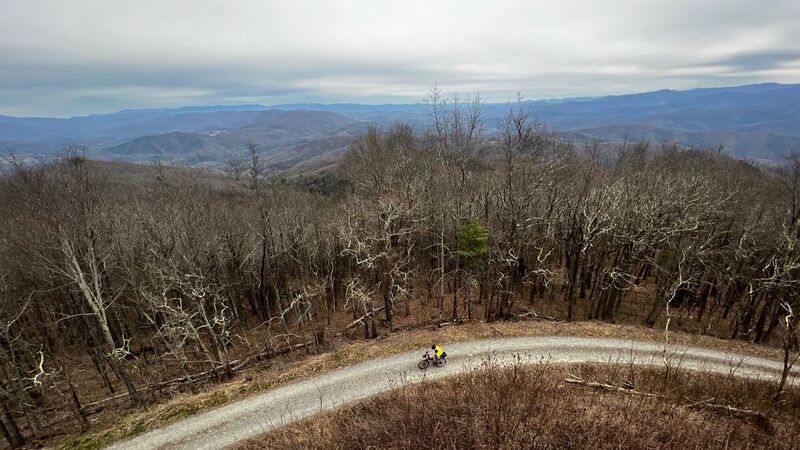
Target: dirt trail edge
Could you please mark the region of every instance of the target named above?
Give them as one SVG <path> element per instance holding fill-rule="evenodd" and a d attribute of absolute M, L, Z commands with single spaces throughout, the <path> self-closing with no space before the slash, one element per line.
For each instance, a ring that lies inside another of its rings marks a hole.
<path fill-rule="evenodd" d="M 168 426 L 114 444 L 110 449 L 220 449 L 314 414 L 390 390 L 401 384 L 445 377 L 480 366 L 491 356 L 492 360 L 502 364 L 518 361 L 533 363 L 584 363 L 589 362 L 649 365 L 664 365 L 663 344 L 619 339 L 564 337 L 516 337 L 465 342 L 444 346 L 448 353 L 448 365 L 421 371 L 416 366 L 424 349 L 381 358 L 329 372 L 308 380 L 297 382 L 187 418 Z M 766 380 L 779 380 L 782 366 L 778 361 L 694 347 L 671 346 L 667 356 L 671 366 Z M 800 379 L 796 369 L 788 382 L 797 383 Z"/>

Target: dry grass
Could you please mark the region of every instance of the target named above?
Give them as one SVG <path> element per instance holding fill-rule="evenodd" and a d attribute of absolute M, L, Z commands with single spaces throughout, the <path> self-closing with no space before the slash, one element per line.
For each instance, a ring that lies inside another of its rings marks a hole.
<path fill-rule="evenodd" d="M 340 449 L 483 448 L 506 449 L 564 448 L 795 448 L 800 442 L 800 396 L 796 391 L 789 394 L 783 403 L 776 405 L 769 400 L 769 384 L 696 373 L 666 373 L 661 369 L 588 365 L 573 367 L 541 365 L 502 368 L 489 364 L 486 370 L 473 371 L 443 381 L 402 387 L 390 393 L 286 427 L 241 445 L 239 449 Z M 636 390 L 662 394 L 659 398 L 598 390 L 563 384 L 565 374 L 576 373 L 607 383 L 636 382 Z M 710 398 L 763 412 L 767 419 L 739 418 L 698 407 L 696 403 Z"/>

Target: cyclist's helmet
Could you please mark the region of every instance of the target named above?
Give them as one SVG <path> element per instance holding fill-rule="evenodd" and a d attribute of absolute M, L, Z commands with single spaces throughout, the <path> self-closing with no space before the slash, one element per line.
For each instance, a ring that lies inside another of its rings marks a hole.
<path fill-rule="evenodd" d="M 432 347 L 430 348 L 435 350 L 436 346 L 435 344 L 431 346 Z"/>

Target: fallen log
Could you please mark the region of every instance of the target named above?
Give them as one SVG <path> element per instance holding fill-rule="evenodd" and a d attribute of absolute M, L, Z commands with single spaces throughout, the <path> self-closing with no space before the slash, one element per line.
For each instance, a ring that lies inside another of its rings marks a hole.
<path fill-rule="evenodd" d="M 689 405 L 684 405 L 688 408 L 703 408 L 726 413 L 729 415 L 736 417 L 742 417 L 751 418 L 766 419 L 766 416 L 762 413 L 758 411 L 743 409 L 727 405 L 710 403 L 713 399 L 694 403 Z"/>
<path fill-rule="evenodd" d="M 462 325 L 466 323 L 473 322 L 475 321 L 472 319 L 464 319 L 459 317 L 448 321 L 440 322 L 436 322 L 436 326 L 439 328 L 446 326 L 455 325 Z"/>
<path fill-rule="evenodd" d="M 258 360 L 264 357 L 273 357 L 285 354 L 301 348 L 306 348 L 313 343 L 310 342 L 304 342 L 280 349 L 263 351 L 248 357 L 242 360 L 238 360 L 231 363 L 231 365 L 238 364 L 230 369 L 234 372 L 238 371 L 254 360 Z"/>
<path fill-rule="evenodd" d="M 359 318 L 355 320 L 345 327 L 340 334 L 345 332 L 363 322 L 366 318 L 371 317 L 375 314 L 380 312 L 384 310 L 386 306 L 383 306 L 377 309 L 376 309 L 369 313 L 365 314 Z"/>
<path fill-rule="evenodd" d="M 715 399 L 711 398 L 706 400 L 680 406 L 687 408 L 701 408 L 708 409 L 719 412 L 725 412 L 732 416 L 758 419 L 765 420 L 766 416 L 762 413 L 758 411 L 743 409 L 727 405 L 710 403 Z M 564 379 L 566 383 L 603 390 L 615 392 L 622 392 L 628 394 L 665 399 L 669 398 L 661 394 L 638 391 L 634 389 L 619 387 L 603 383 L 587 381 L 575 376 L 571 376 Z"/>
<path fill-rule="evenodd" d="M 83 407 L 84 410 L 87 410 L 95 406 L 101 405 L 108 402 L 121 398 L 126 397 L 129 395 L 127 392 L 120 394 L 97 401 L 92 403 L 84 404 Z"/>
<path fill-rule="evenodd" d="M 596 389 L 619 392 L 623 392 L 629 394 L 652 397 L 664 397 L 658 394 L 643 392 L 632 389 L 614 386 L 612 385 L 584 380 L 573 376 L 564 379 L 565 383 L 575 384 Z"/>
<path fill-rule="evenodd" d="M 537 320 L 558 321 L 558 319 L 554 317 L 539 314 L 534 311 L 529 311 L 521 314 L 517 314 L 517 317 L 521 319 L 529 319 L 529 318 Z"/>
<path fill-rule="evenodd" d="M 301 348 L 307 347 L 312 342 L 306 342 L 279 349 L 263 351 L 245 358 L 232 361 L 227 364 L 230 373 L 234 373 L 240 370 L 253 361 L 265 356 L 272 357 L 282 355 Z M 195 382 L 205 378 L 213 374 L 218 374 L 221 369 L 224 370 L 224 365 L 217 368 L 194 374 L 187 375 L 173 379 L 164 381 L 143 387 L 137 390 L 139 392 L 145 392 L 161 388 L 173 384 L 182 384 Z M 126 392 L 94 402 L 83 405 L 82 409 L 86 412 L 92 412 L 91 409 L 121 398 L 127 397 L 129 394 Z"/>

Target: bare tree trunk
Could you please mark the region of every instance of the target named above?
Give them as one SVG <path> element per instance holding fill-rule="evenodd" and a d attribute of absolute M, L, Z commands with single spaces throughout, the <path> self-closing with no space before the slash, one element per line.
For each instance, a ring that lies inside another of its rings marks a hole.
<path fill-rule="evenodd" d="M 268 296 L 266 283 L 267 259 L 267 242 L 265 237 L 262 241 L 262 249 L 260 269 L 259 286 L 258 296 L 259 300 L 259 309 L 263 308 L 266 310 L 261 312 L 261 316 L 262 320 L 268 320 L 272 317 Z"/>
<path fill-rule="evenodd" d="M 110 381 L 107 374 L 106 367 L 104 364 L 103 359 L 99 356 L 95 350 L 91 350 L 90 353 L 91 359 L 95 368 L 101 377 L 104 386 L 109 394 L 109 395 L 113 395 L 116 391 Z"/>
<path fill-rule="evenodd" d="M 80 424 L 82 433 L 83 432 L 87 431 L 89 427 L 89 422 L 86 414 L 79 400 L 79 398 L 72 382 L 69 378 L 68 380 L 68 385 L 70 392 L 71 401 L 74 413 L 78 417 Z"/>
<path fill-rule="evenodd" d="M 466 289 L 466 295 L 465 300 L 467 312 L 467 317 L 470 321 L 472 318 L 472 308 L 471 291 L 470 286 L 471 285 L 467 284 Z"/>
<path fill-rule="evenodd" d="M 567 317 L 567 321 L 572 321 L 574 317 L 574 306 L 579 273 L 579 269 L 581 262 L 581 255 L 579 249 L 578 251 L 574 251 L 571 259 L 569 279 L 569 285 L 567 295 L 568 310 Z"/>
<path fill-rule="evenodd" d="M 220 337 L 216 334 L 205 310 L 205 304 L 199 308 L 201 317 L 202 317 L 205 327 L 206 332 L 213 346 L 216 363 L 212 365 L 212 369 L 217 370 L 218 366 L 222 366 L 226 374 L 230 371 L 227 362 L 227 351 Z"/>
<path fill-rule="evenodd" d="M 453 297 L 452 320 L 456 321 L 458 317 L 458 292 L 460 287 L 459 284 L 460 279 L 460 275 L 456 274 L 453 281 L 454 285 L 453 294 L 452 292 Z"/>
<path fill-rule="evenodd" d="M 752 324 L 752 319 L 755 314 L 758 304 L 762 295 L 761 293 L 757 293 L 753 294 L 750 294 L 750 298 L 744 310 L 740 316 L 740 321 L 739 322 L 742 335 L 749 337 L 752 330 L 751 326 Z"/>
<path fill-rule="evenodd" d="M 529 306 L 532 307 L 535 305 L 536 292 L 536 288 L 535 281 L 534 283 L 530 283 L 529 290 Z"/>
<path fill-rule="evenodd" d="M 773 400 L 778 401 L 784 391 L 786 382 L 793 366 L 797 358 L 793 359 L 791 357 L 791 350 L 793 345 L 798 345 L 800 343 L 795 331 L 795 324 L 793 319 L 790 317 L 786 319 L 786 327 L 783 345 L 784 357 L 782 374 L 780 383 L 776 393 L 773 398 Z"/>
<path fill-rule="evenodd" d="M 729 287 L 726 292 L 726 296 L 725 307 L 721 317 L 723 320 L 727 319 L 731 310 L 737 299 L 740 294 L 742 287 L 738 281 L 734 281 Z"/>
<path fill-rule="evenodd" d="M 395 287 L 394 283 L 393 283 L 390 278 L 384 275 L 382 284 L 385 312 L 385 317 L 386 325 L 391 332 L 394 327 L 394 308 L 393 295 Z"/>
<path fill-rule="evenodd" d="M 411 313 L 410 304 L 410 300 L 413 296 L 413 287 L 409 285 L 408 290 L 408 294 L 405 298 L 405 315 L 410 317 Z"/>
<path fill-rule="evenodd" d="M 291 344 L 290 343 L 289 338 L 289 333 L 288 323 L 286 317 L 286 313 L 283 307 L 282 301 L 277 286 L 273 283 L 273 291 L 275 296 L 275 300 L 276 306 L 280 315 L 280 320 L 283 330 L 285 334 L 285 340 L 287 345 Z"/>
<path fill-rule="evenodd" d="M 649 313 L 645 320 L 644 325 L 650 328 L 654 326 L 657 321 L 660 314 L 663 310 L 665 306 L 665 302 L 659 289 L 657 292 Z"/>
<path fill-rule="evenodd" d="M 66 272 L 79 288 L 85 301 L 91 309 L 97 325 L 108 349 L 107 359 L 125 385 L 131 399 L 136 404 L 141 404 L 141 399 L 130 376 L 114 354 L 117 349 L 116 343 L 109 326 L 101 281 L 101 271 L 94 250 L 93 244 L 89 242 L 86 261 L 88 265 L 88 271 L 84 271 L 79 262 L 72 243 L 65 236 L 62 240 L 62 249 L 67 265 Z"/>
<path fill-rule="evenodd" d="M 8 407 L 6 397 L 0 399 L 0 431 L 11 447 L 12 448 L 18 448 L 24 445 L 25 441 Z"/>
<path fill-rule="evenodd" d="M 781 317 L 781 310 L 779 307 L 774 309 L 774 312 L 771 319 L 763 338 L 765 341 L 769 341 L 770 337 L 774 331 L 776 327 L 780 321 Z"/>
<path fill-rule="evenodd" d="M 374 306 L 370 305 L 373 312 L 369 319 L 370 328 L 371 334 L 371 338 L 377 338 L 378 336 L 377 330 L 376 327 L 376 322 L 374 316 Z"/>
<path fill-rule="evenodd" d="M 767 328 L 769 325 L 767 321 L 769 317 L 775 317 L 775 309 L 777 306 L 777 299 L 781 293 L 776 293 L 773 295 L 769 296 L 769 299 L 765 301 L 755 327 L 756 331 L 756 335 L 754 339 L 754 343 L 761 343 L 766 335 Z"/>
<path fill-rule="evenodd" d="M 586 299 L 586 292 L 587 286 L 589 286 L 591 282 L 591 265 L 587 261 L 588 258 L 584 258 L 583 265 L 581 271 L 582 274 L 580 283 L 579 298 L 582 299 Z"/>
<path fill-rule="evenodd" d="M 440 253 L 439 257 L 440 267 L 440 277 L 439 281 L 440 285 L 440 292 L 439 303 L 440 315 L 443 312 L 445 275 L 444 247 L 444 214 L 441 218 L 440 243 Z"/>

